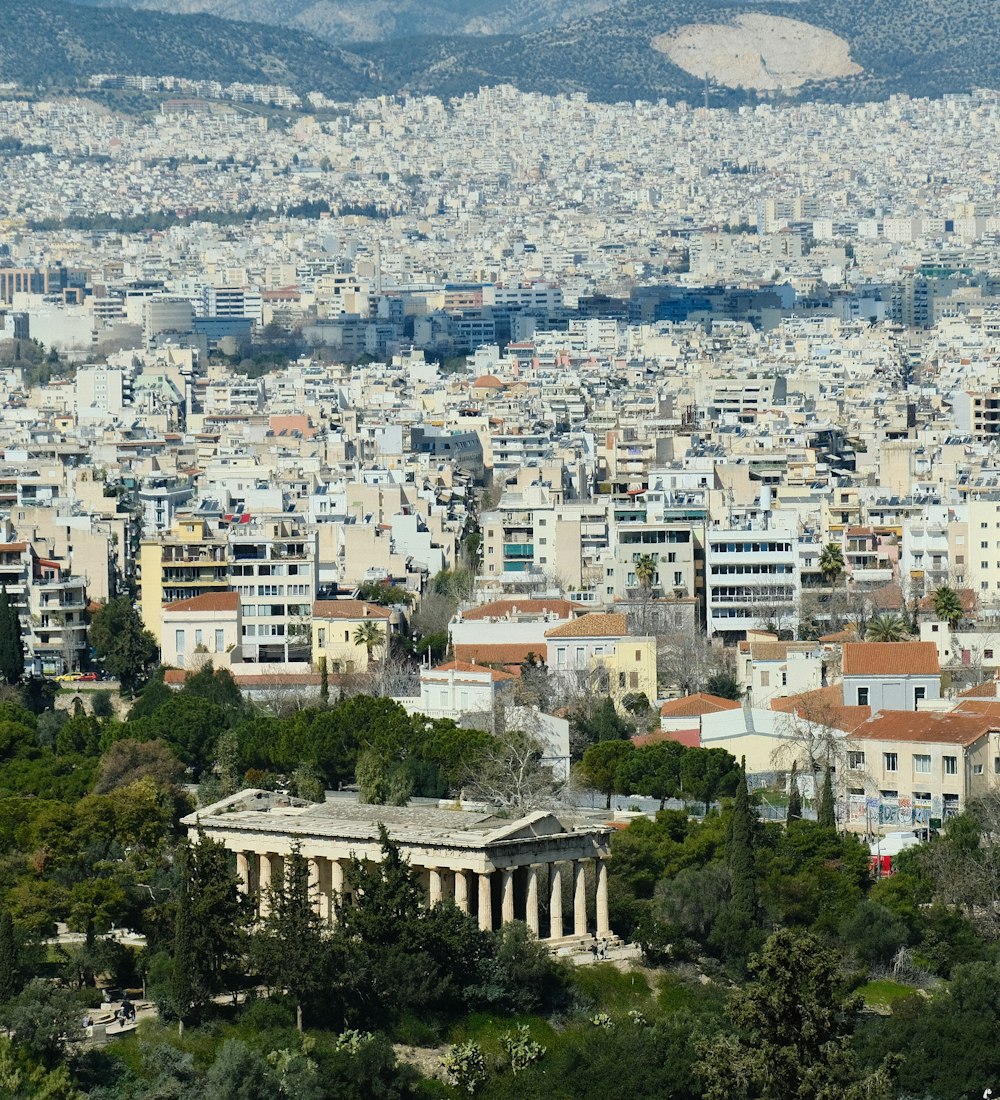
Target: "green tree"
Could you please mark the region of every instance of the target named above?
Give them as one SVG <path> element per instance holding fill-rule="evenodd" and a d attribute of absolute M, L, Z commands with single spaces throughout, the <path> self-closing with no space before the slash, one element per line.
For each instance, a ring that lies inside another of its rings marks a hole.
<path fill-rule="evenodd" d="M 786 821 L 798 820 L 802 818 L 802 801 L 798 783 L 797 762 L 793 762 L 789 777 L 789 794 Z"/>
<path fill-rule="evenodd" d="M 583 759 L 577 767 L 577 774 L 583 784 L 592 789 L 599 791 L 606 796 L 606 808 L 610 809 L 612 795 L 621 790 L 621 781 L 626 770 L 627 763 L 637 750 L 630 741 L 615 740 L 601 742 L 586 750 Z"/>
<path fill-rule="evenodd" d="M 207 990 L 199 980 L 198 961 L 196 956 L 195 929 L 192 900 L 192 886 L 190 868 L 190 850 L 187 845 L 182 845 L 178 852 L 177 863 L 178 878 L 177 907 L 174 932 L 171 981 L 170 990 L 172 1008 L 178 1018 L 178 1030 L 182 1035 L 185 1021 L 191 1017 L 199 1004 L 207 995 Z"/>
<path fill-rule="evenodd" d="M 296 1027 L 302 1032 L 304 1014 L 314 1006 L 327 986 L 327 953 L 323 939 L 321 921 L 310 898 L 308 861 L 296 847 L 284 861 L 283 874 L 276 887 L 272 887 L 268 901 L 269 907 L 255 946 L 262 975 L 271 987 L 284 990 L 296 1007 Z"/>
<path fill-rule="evenodd" d="M 620 777 L 622 784 L 629 791 L 660 800 L 660 810 L 664 809 L 667 798 L 679 796 L 681 789 L 681 761 L 686 749 L 677 741 L 660 741 L 636 749 L 622 764 Z"/>
<path fill-rule="evenodd" d="M 954 630 L 963 614 L 962 600 L 958 592 L 949 585 L 941 585 L 932 592 L 932 597 L 935 613 L 939 619 L 948 623 L 950 629 Z"/>
<path fill-rule="evenodd" d="M 20 992 L 20 969 L 18 955 L 18 947 L 13 920 L 9 911 L 5 908 L 0 911 L 0 1007 L 8 1003 Z"/>
<path fill-rule="evenodd" d="M 641 588 L 649 589 L 657 572 L 658 562 L 658 555 L 650 554 L 640 554 L 635 561 L 633 570 Z"/>
<path fill-rule="evenodd" d="M 355 645 L 365 647 L 367 654 L 367 658 L 370 663 L 373 659 L 374 649 L 383 647 L 385 643 L 385 635 L 376 622 L 364 622 L 357 626 L 352 637 Z"/>
<path fill-rule="evenodd" d="M 829 542 L 824 545 L 819 558 L 819 568 L 828 585 L 832 586 L 844 570 L 845 563 L 842 548 L 838 543 Z"/>
<path fill-rule="evenodd" d="M 890 613 L 880 613 L 872 617 L 868 623 L 865 633 L 865 640 L 872 642 L 894 643 L 904 641 L 908 636 L 907 626 L 903 619 L 898 615 Z"/>
<path fill-rule="evenodd" d="M 728 823 L 725 852 L 730 884 L 729 900 L 714 929 L 716 941 L 726 957 L 737 961 L 745 958 L 757 938 L 760 912 L 757 891 L 757 876 L 756 855 L 758 820 L 749 799 L 744 769 L 740 766 L 735 796 Z"/>
<path fill-rule="evenodd" d="M 124 693 L 133 696 L 146 680 L 149 671 L 157 656 L 157 645 L 155 639 L 145 628 L 130 599 L 123 596 L 110 601 L 94 613 L 89 630 L 89 637 L 98 658 L 109 673 L 118 679 Z"/>
<path fill-rule="evenodd" d="M 573 715 L 572 720 L 577 737 L 583 744 L 594 745 L 606 741 L 627 739 L 634 733 L 634 727 L 619 715 L 611 696 L 606 696 L 589 717 L 579 712 Z"/>
<path fill-rule="evenodd" d="M 838 975 L 829 951 L 812 936 L 784 930 L 774 934 L 750 963 L 751 981 L 732 994 L 727 1010 L 737 1034 L 703 1042 L 697 1071 L 704 1084 L 704 1100 L 858 1100 L 890 1096 L 897 1059 L 888 1058 L 874 1074 L 861 1070 L 852 1043 L 852 1023 L 861 1005 L 858 999 L 843 1000 L 838 993 Z"/>
<path fill-rule="evenodd" d="M 12 685 L 20 681 L 24 672 L 24 656 L 20 620 L 16 609 L 10 602 L 5 584 L 0 590 L 0 674 L 6 683 Z"/>
<path fill-rule="evenodd" d="M 709 694 L 722 698 L 738 701 L 744 699 L 744 692 L 735 674 L 730 671 L 720 671 L 709 677 L 705 684 L 705 691 Z"/>
<path fill-rule="evenodd" d="M 50 1067 L 62 1060 L 64 1043 L 76 1041 L 81 1036 L 80 1015 L 76 999 L 70 990 L 41 979 L 34 979 L 14 999 L 0 1009 L 0 1021 L 7 1029 L 16 1046 L 24 1048 L 28 1053 Z"/>
<path fill-rule="evenodd" d="M 817 818 L 819 825 L 828 828 L 836 828 L 836 817 L 831 765 L 827 763 L 824 771 L 824 775 L 819 802 Z"/>

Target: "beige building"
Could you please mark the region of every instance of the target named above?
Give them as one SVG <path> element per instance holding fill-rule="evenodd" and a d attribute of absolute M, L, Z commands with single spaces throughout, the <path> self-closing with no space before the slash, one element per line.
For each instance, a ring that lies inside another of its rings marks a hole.
<path fill-rule="evenodd" d="M 548 667 L 557 675 L 604 675 L 600 690 L 619 700 L 629 693 L 644 693 L 651 702 L 657 698 L 656 639 L 651 636 L 629 636 L 626 615 L 619 613 L 590 613 L 546 631 Z"/>
<path fill-rule="evenodd" d="M 360 600 L 314 601 L 312 609 L 312 665 L 318 669 L 325 657 L 328 674 L 366 673 L 369 666 L 368 646 L 355 642 L 356 633 L 374 623 L 381 634 L 383 642 L 372 646 L 371 659 L 376 661 L 383 654 L 390 634 L 399 630 L 400 616 L 398 611 Z"/>
<path fill-rule="evenodd" d="M 997 720 L 989 715 L 963 712 L 882 711 L 863 724 L 847 737 L 847 767 L 838 784 L 846 795 L 847 824 L 873 831 L 880 826 L 927 826 L 964 811 L 970 801 L 986 793 L 1000 778 L 1000 730 L 994 729 Z"/>
<path fill-rule="evenodd" d="M 242 625 L 239 595 L 232 590 L 208 593 L 168 604 L 161 609 L 161 662 L 182 669 L 195 669 L 209 660 L 218 668 L 240 662 Z"/>
<path fill-rule="evenodd" d="M 475 916 L 484 931 L 521 919 L 536 936 L 556 945 L 593 934 L 610 937 L 607 868 L 609 830 L 606 826 L 564 821 L 547 811 L 537 811 L 515 820 L 501 819 L 486 810 L 369 806 L 341 799 L 314 805 L 269 791 L 247 790 L 183 818 L 193 842 L 202 832 L 235 853 L 243 889 L 255 897 L 262 912 L 267 911 L 269 887 L 281 878 L 285 859 L 297 848 L 309 862 L 311 890 L 316 910 L 327 925 L 335 920 L 334 897 L 345 892 L 345 863 L 352 858 L 380 862 L 379 823 L 383 824 L 422 883 L 429 906 L 449 899 L 461 911 Z"/>

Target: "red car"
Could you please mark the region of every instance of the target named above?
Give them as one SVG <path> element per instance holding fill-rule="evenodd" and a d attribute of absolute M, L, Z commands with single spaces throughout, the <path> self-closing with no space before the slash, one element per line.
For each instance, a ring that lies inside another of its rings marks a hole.
<path fill-rule="evenodd" d="M 79 677 L 80 682 L 96 682 L 99 678 L 97 672 L 84 672 Z"/>

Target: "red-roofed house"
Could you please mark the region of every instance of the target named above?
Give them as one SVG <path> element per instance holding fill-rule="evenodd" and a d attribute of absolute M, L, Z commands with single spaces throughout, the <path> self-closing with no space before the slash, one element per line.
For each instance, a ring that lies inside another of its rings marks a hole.
<path fill-rule="evenodd" d="M 592 612 L 545 631 L 548 667 L 557 674 L 576 675 L 603 671 L 608 683 L 601 688 L 617 699 L 631 693 L 643 693 L 651 700 L 657 697 L 656 638 L 649 636 L 630 636 L 625 613 L 604 613 Z"/>
<path fill-rule="evenodd" d="M 160 614 L 161 656 L 163 663 L 182 669 L 196 669 L 209 660 L 218 668 L 241 662 L 242 621 L 239 595 L 234 591 L 214 591 L 163 605 Z"/>
<path fill-rule="evenodd" d="M 933 642 L 856 642 L 843 645 L 843 675 L 842 698 L 845 705 L 870 706 L 874 715 L 883 710 L 916 710 L 921 702 L 941 699 L 941 682 L 937 648 Z"/>
<path fill-rule="evenodd" d="M 997 718 L 988 715 L 960 712 L 882 710 L 848 736 L 847 769 L 839 784 L 846 789 L 848 816 L 852 824 L 896 826 L 929 825 L 933 819 L 943 820 L 963 810 L 969 801 L 985 793 L 994 777 L 994 762 L 998 755 Z M 869 799 L 877 802 L 876 820 L 872 823 L 873 807 Z"/>
<path fill-rule="evenodd" d="M 381 636 L 383 642 L 371 645 L 372 657 L 377 658 L 381 653 L 390 634 L 399 630 L 400 614 L 398 610 L 360 600 L 341 600 L 319 600 L 314 602 L 312 609 L 312 656 L 314 668 L 318 668 L 325 657 L 328 674 L 332 675 L 367 672 L 369 660 L 369 646 L 355 642 L 359 630 L 367 631 L 373 624 Z"/>
<path fill-rule="evenodd" d="M 705 693 L 698 693 L 667 701 L 660 707 L 660 729 L 676 740 L 682 740 L 681 734 L 688 735 L 693 733 L 699 744 L 702 725 L 703 716 L 735 710 L 742 710 L 742 704 L 737 701 Z"/>

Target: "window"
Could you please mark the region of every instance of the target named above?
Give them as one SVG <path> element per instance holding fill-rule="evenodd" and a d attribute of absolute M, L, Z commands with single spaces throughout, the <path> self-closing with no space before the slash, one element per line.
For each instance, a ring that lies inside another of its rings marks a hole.
<path fill-rule="evenodd" d="M 870 689 L 867 687 L 857 687 L 857 706 L 869 706 L 869 699 Z"/>
<path fill-rule="evenodd" d="M 642 658 L 642 654 L 641 650 L 636 649 L 635 652 L 635 659 L 636 663 L 641 663 Z"/>
<path fill-rule="evenodd" d="M 893 752 L 884 752 L 883 757 L 884 770 L 887 772 L 895 772 L 898 768 L 898 760 L 897 753 Z"/>
<path fill-rule="evenodd" d="M 326 643 L 326 632 L 325 628 L 319 628 L 317 632 L 317 642 L 319 647 L 325 647 Z"/>
<path fill-rule="evenodd" d="M 994 655 L 994 649 L 985 649 L 983 655 L 985 659 L 993 659 Z"/>
<path fill-rule="evenodd" d="M 975 775 L 982 775 L 984 771 L 984 766 L 982 763 L 972 764 L 972 773 Z"/>
<path fill-rule="evenodd" d="M 913 760 L 914 772 L 920 774 L 925 774 L 930 772 L 931 764 L 931 758 L 929 754 L 913 754 Z"/>
<path fill-rule="evenodd" d="M 944 756 L 943 761 L 944 775 L 957 775 L 957 757 L 953 756 Z"/>
<path fill-rule="evenodd" d="M 884 789 L 880 791 L 880 797 L 883 799 L 894 799 L 898 798 L 898 790 Z"/>
<path fill-rule="evenodd" d="M 222 653 L 225 647 L 224 633 L 224 629 L 215 629 L 215 651 L 218 653 Z"/>
<path fill-rule="evenodd" d="M 175 631 L 175 649 L 178 654 L 183 654 L 185 647 L 185 632 L 182 628 Z"/>
<path fill-rule="evenodd" d="M 850 751 L 848 754 L 848 767 L 852 770 L 858 770 L 864 768 L 865 764 L 865 751 Z"/>
<path fill-rule="evenodd" d="M 760 683 L 762 687 L 770 687 L 769 672 L 763 670 L 760 675 Z"/>
<path fill-rule="evenodd" d="M 926 699 L 926 686 L 916 686 L 914 689 L 914 710 L 919 709 L 919 702 Z"/>
<path fill-rule="evenodd" d="M 787 672 L 781 672 L 781 683 L 783 687 L 787 686 Z"/>
<path fill-rule="evenodd" d="M 203 645 L 203 630 L 200 628 L 196 628 L 195 633 L 195 642 L 196 646 Z"/>

